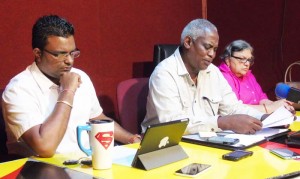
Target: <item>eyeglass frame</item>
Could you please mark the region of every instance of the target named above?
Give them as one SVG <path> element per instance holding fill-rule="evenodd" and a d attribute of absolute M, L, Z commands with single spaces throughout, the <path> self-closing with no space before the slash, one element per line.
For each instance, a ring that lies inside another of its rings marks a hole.
<path fill-rule="evenodd" d="M 58 59 L 62 60 L 64 59 L 69 55 L 74 59 L 79 57 L 80 55 L 80 51 L 77 47 L 76 49 L 70 52 L 52 52 L 46 49 L 41 50 L 44 51 L 52 55 Z M 73 53 L 76 53 L 79 52 L 78 56 L 75 57 Z"/>
<path fill-rule="evenodd" d="M 251 67 L 254 63 L 254 57 L 252 57 L 248 59 L 234 56 L 235 55 L 232 55 L 230 56 L 236 59 L 241 63 L 246 64 L 244 63 L 249 62 L 249 63 Z"/>

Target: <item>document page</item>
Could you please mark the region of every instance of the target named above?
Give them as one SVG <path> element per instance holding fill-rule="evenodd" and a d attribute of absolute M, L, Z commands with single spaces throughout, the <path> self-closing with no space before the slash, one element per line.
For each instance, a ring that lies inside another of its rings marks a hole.
<path fill-rule="evenodd" d="M 263 125 L 263 128 L 266 128 L 280 126 L 291 124 L 294 120 L 294 118 L 293 114 L 289 111 L 283 106 L 279 108 L 271 114 L 264 120 L 262 121 Z"/>
<path fill-rule="evenodd" d="M 236 134 L 232 132 L 226 131 L 227 132 L 222 132 L 222 134 L 220 136 L 231 138 L 234 138 L 239 139 L 239 142 L 233 145 L 229 145 L 227 146 L 231 146 L 234 148 L 242 148 L 247 147 L 254 144 L 265 140 L 265 137 L 260 135 Z M 186 135 L 182 138 L 195 140 L 200 142 L 199 144 L 201 144 L 201 142 L 207 143 L 207 144 L 210 143 L 205 138 L 201 138 L 199 134 L 194 134 L 190 135 Z M 218 133 L 217 134 L 218 136 Z"/>
<path fill-rule="evenodd" d="M 289 129 L 269 128 L 263 128 L 262 130 L 258 131 L 254 134 L 237 134 L 232 131 L 228 130 L 223 131 L 219 132 L 216 133 L 217 136 L 222 136 L 222 137 L 239 139 L 239 142 L 233 145 L 227 145 L 235 148 L 246 148 L 253 145 L 264 141 L 279 135 L 283 135 L 285 133 L 289 131 Z M 187 135 L 183 136 L 183 139 L 190 139 L 195 141 L 193 142 L 198 141 L 200 145 L 201 144 L 206 143 L 206 144 L 210 143 L 206 141 L 207 137 L 203 137 L 201 132 L 198 134 Z"/>
<path fill-rule="evenodd" d="M 225 137 L 233 138 L 237 138 L 241 141 L 235 145 L 237 145 L 237 146 L 241 145 L 248 146 L 250 145 L 264 140 L 275 135 L 280 134 L 289 130 L 290 129 L 281 129 L 269 128 L 265 128 L 261 130 L 256 132 L 255 134 L 236 134 L 234 133 L 226 135 Z M 235 146 L 234 144 L 233 146 Z"/>
<path fill-rule="evenodd" d="M 123 146 L 115 146 L 113 150 L 114 155 L 113 156 L 113 163 L 125 166 L 131 167 L 131 164 L 135 155 L 137 151 L 137 149 L 135 149 Z"/>

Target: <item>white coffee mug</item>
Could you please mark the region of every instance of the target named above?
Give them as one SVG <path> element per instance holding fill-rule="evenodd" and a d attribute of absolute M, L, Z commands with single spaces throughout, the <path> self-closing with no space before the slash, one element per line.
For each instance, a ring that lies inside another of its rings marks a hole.
<path fill-rule="evenodd" d="M 114 121 L 109 119 L 106 119 L 102 120 L 94 120 L 90 121 L 87 125 L 83 126 L 78 126 L 77 129 L 77 134 L 78 144 L 81 150 L 89 156 L 92 155 L 92 165 L 94 169 L 108 169 L 112 167 L 112 152 L 114 144 Z M 86 131 L 84 130 L 89 131 L 90 147 L 90 149 L 86 149 L 82 144 L 81 139 L 81 135 L 82 131 Z"/>

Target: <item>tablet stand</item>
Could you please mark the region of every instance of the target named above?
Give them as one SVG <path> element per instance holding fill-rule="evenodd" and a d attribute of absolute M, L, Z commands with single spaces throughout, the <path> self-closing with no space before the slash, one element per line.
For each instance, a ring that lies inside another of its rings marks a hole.
<path fill-rule="evenodd" d="M 134 167 L 146 170 L 148 170 L 172 163 L 183 159 L 188 158 L 188 156 L 180 145 L 176 145 L 171 147 L 170 147 L 151 152 L 143 154 L 141 154 L 137 156 L 137 160 L 136 163 L 132 166 Z"/>

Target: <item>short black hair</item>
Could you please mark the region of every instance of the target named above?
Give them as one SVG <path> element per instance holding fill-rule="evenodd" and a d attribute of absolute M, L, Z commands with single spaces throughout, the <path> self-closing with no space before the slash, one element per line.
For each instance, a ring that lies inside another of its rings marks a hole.
<path fill-rule="evenodd" d="M 32 31 L 32 48 L 38 48 L 42 51 L 46 45 L 48 36 L 52 36 L 67 37 L 74 35 L 75 33 L 73 25 L 65 19 L 56 15 L 45 15 L 47 16 L 40 17 L 33 26 Z"/>

